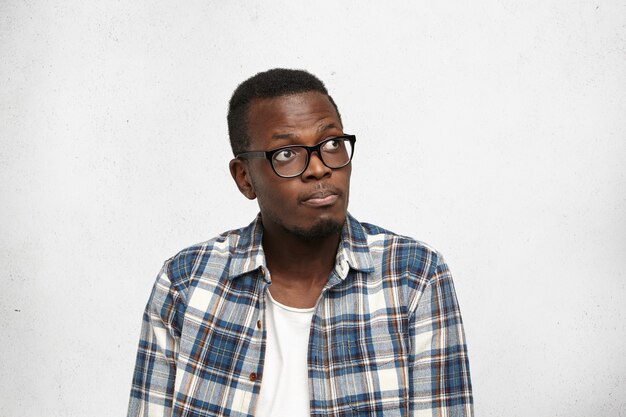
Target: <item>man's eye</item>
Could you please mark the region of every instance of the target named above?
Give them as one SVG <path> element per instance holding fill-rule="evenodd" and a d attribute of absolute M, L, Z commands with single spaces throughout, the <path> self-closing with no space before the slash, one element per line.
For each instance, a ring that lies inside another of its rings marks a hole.
<path fill-rule="evenodd" d="M 339 149 L 341 146 L 341 141 L 339 140 L 329 140 L 328 142 L 324 143 L 323 148 L 324 151 L 333 151 Z"/>
<path fill-rule="evenodd" d="M 281 162 L 287 162 L 295 158 L 296 154 L 293 150 L 285 149 L 277 152 L 274 157 L 275 160 Z"/>

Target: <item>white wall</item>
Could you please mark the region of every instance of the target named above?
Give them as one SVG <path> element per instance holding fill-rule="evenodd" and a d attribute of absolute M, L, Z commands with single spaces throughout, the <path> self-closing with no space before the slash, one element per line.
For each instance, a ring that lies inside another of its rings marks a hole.
<path fill-rule="evenodd" d="M 477 416 L 617 416 L 626 413 L 626 313 L 623 302 L 626 296 L 626 4 L 622 1 L 421 1 L 265 2 L 240 0 L 180 2 L 80 2 L 6 1 L 0 3 L 0 159 L 2 289 L 0 293 L 0 416 L 117 416 L 125 414 L 142 312 L 157 271 L 164 260 L 186 246 L 250 222 L 257 207 L 239 195 L 226 169 L 230 157 L 225 119 L 228 97 L 239 82 L 259 71 L 278 66 L 307 68 L 324 80 L 341 108 L 347 131 L 358 135 L 353 175 L 351 212 L 359 218 L 423 240 L 442 250 L 453 270 L 469 343 Z"/>

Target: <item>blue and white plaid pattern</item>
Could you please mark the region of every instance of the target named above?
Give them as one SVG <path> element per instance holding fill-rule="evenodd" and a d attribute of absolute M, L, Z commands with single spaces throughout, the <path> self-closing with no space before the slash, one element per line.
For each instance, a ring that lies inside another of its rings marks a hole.
<path fill-rule="evenodd" d="M 473 403 L 467 353 L 461 318 L 450 273 L 441 255 L 422 243 L 358 221 L 348 215 L 333 270 L 318 302 L 312 322 L 308 351 L 310 406 L 311 416 L 473 416 Z M 225 233 L 214 239 L 184 250 L 166 262 L 157 278 L 145 312 L 133 381 L 128 416 L 158 417 L 252 416 L 262 383 L 265 342 L 264 292 L 271 281 L 262 250 L 262 220 L 258 217 L 250 226 Z"/>

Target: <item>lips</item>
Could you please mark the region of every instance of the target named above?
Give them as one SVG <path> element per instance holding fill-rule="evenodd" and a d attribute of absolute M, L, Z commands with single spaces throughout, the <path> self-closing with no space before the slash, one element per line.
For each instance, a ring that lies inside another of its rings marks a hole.
<path fill-rule="evenodd" d="M 314 207 L 323 207 L 333 205 L 339 198 L 340 193 L 336 190 L 328 188 L 323 189 L 318 189 L 310 193 L 304 195 L 300 200 L 303 205 Z"/>

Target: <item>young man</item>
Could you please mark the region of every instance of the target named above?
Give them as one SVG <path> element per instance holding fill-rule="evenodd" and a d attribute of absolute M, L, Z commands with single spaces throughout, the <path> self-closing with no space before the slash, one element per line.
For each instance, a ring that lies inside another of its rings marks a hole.
<path fill-rule="evenodd" d="M 260 417 L 339 416 L 473 416 L 469 368 L 462 324 L 450 273 L 440 254 L 419 242 L 358 221 L 347 212 L 352 158 L 357 138 L 344 132 L 338 109 L 321 81 L 305 71 L 273 69 L 248 79 L 238 87 L 231 98 L 228 119 L 230 139 L 235 157 L 230 163 L 230 172 L 243 196 L 259 201 L 260 214 L 250 225 L 189 248 L 166 261 L 158 277 L 145 312 L 131 394 L 128 416 L 255 416 Z"/>

